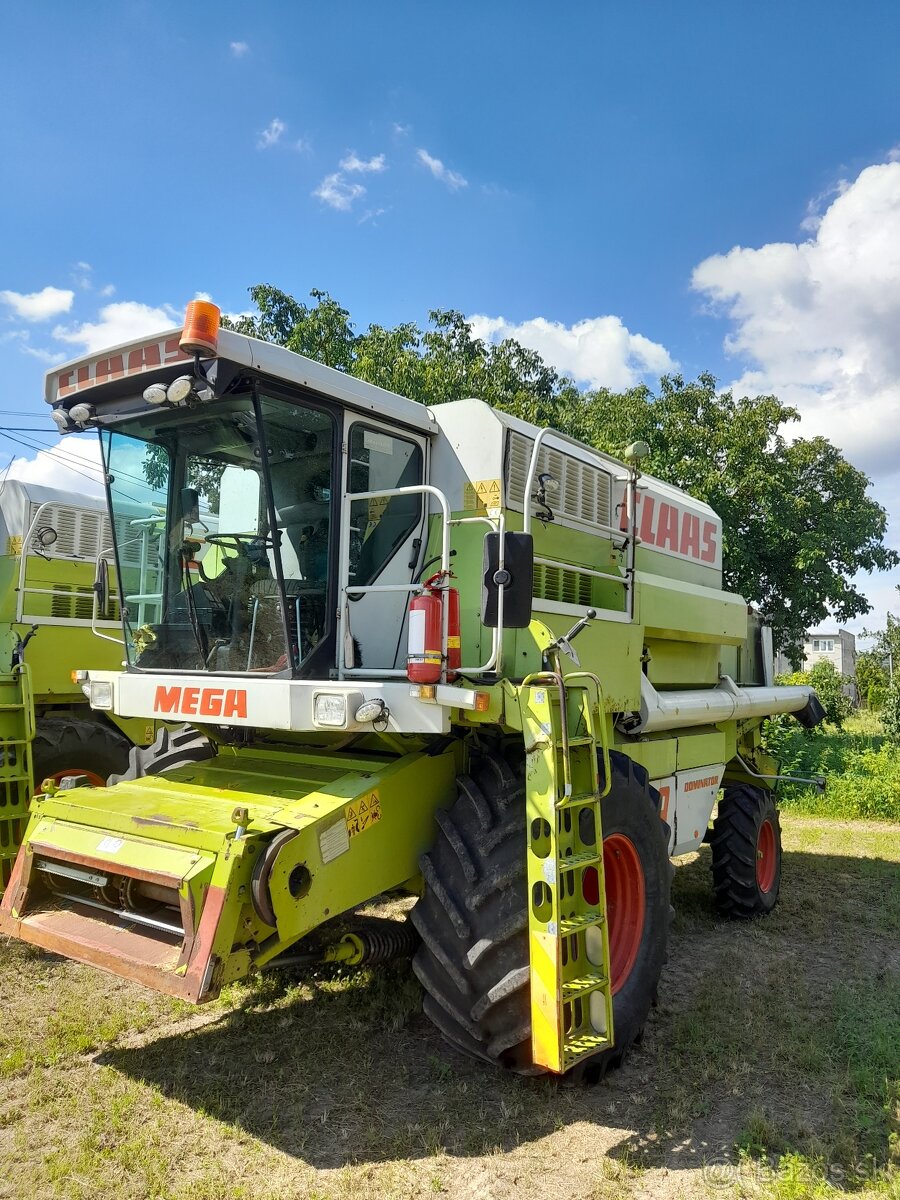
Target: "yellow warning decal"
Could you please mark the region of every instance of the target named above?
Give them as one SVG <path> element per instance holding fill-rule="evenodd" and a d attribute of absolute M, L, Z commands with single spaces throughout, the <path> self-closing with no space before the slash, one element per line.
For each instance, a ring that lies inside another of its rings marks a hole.
<path fill-rule="evenodd" d="M 373 524 L 377 523 L 382 517 L 390 501 L 390 497 L 385 496 L 369 497 L 368 504 L 368 521 Z"/>
<path fill-rule="evenodd" d="M 461 641 L 459 636 L 452 635 L 448 635 L 447 644 L 448 649 L 459 649 L 461 645 Z"/>
<path fill-rule="evenodd" d="M 368 829 L 381 819 L 380 799 L 377 792 L 373 792 L 368 795 L 345 806 L 345 816 L 347 832 L 350 838 L 354 837 Z"/>
<path fill-rule="evenodd" d="M 499 508 L 501 504 L 501 483 L 499 479 L 492 479 L 470 482 L 466 482 L 464 489 L 464 510 L 473 510 Z"/>

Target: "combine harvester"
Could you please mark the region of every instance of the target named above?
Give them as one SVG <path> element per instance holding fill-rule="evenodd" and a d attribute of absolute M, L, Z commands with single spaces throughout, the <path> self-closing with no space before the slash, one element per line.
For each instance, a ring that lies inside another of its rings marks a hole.
<path fill-rule="evenodd" d="M 113 542 L 105 497 L 96 497 L 8 478 L 0 486 L 0 672 L 28 661 L 26 688 L 35 716 L 29 779 L 38 789 L 46 778 L 58 783 L 70 775 L 84 775 L 93 785 L 102 786 L 110 774 L 126 770 L 131 748 L 152 742 L 159 722 L 92 710 L 80 685 L 72 679 L 72 666 L 90 662 L 101 668 L 117 669 L 125 656 L 118 596 L 111 590 L 99 608 L 94 586 L 97 560 L 112 554 Z M 158 594 L 142 597 L 149 616 L 160 604 L 159 532 L 163 524 L 160 510 L 132 504 L 131 512 L 119 514 L 120 553 L 125 578 L 147 593 L 155 586 Z M 0 889 L 6 883 L 25 825 L 28 798 L 17 794 L 16 802 L 0 809 Z M 21 689 L 23 672 L 17 670 L 5 680 L 10 695 Z M 11 715 L 11 739 L 17 740 L 20 718 Z"/>
<path fill-rule="evenodd" d="M 765 675 L 766 639 L 740 597 L 721 591 L 721 524 L 707 505 L 639 472 L 640 443 L 620 462 L 550 429 L 540 429 L 469 399 L 428 408 L 287 351 L 220 328 L 215 306 L 193 302 L 184 328 L 61 367 L 48 374 L 46 397 L 62 430 L 99 428 L 120 572 L 129 479 L 146 478 L 164 498 L 162 602 L 153 614 L 125 610 L 126 669 L 91 670 L 80 677 L 93 709 L 118 718 L 190 722 L 132 754 L 130 770 L 105 789 L 79 781 L 37 798 L 0 914 L 2 932 L 198 1003 L 250 972 L 287 960 L 373 962 L 409 946 L 409 927 L 334 933 L 334 919 L 390 889 L 414 894 L 415 972 L 424 987 L 426 1013 L 455 1047 L 514 1071 L 594 1078 L 626 1052 L 648 1018 L 667 950 L 671 859 L 700 847 L 722 788 L 711 836 L 714 895 L 723 914 L 752 917 L 774 907 L 780 886 L 780 832 L 773 791 L 777 767 L 760 749 L 760 723 L 767 714 L 792 711 L 807 726 L 822 716 L 811 689 L 774 687 Z M 217 547 L 216 563 L 196 566 L 200 543 Z"/>

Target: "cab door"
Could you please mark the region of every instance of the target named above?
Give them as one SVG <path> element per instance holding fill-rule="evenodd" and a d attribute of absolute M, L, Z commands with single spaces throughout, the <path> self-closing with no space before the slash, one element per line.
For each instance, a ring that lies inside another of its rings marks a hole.
<path fill-rule="evenodd" d="M 345 634 L 343 646 L 338 645 L 338 660 L 344 667 L 375 671 L 400 669 L 405 662 L 404 636 L 410 591 L 356 591 L 364 587 L 407 584 L 416 581 L 423 562 L 427 500 L 422 493 L 400 496 L 377 496 L 353 501 L 353 493 L 386 491 L 423 484 L 425 478 L 427 442 L 422 436 L 348 413 L 345 420 L 347 514 L 349 526 L 341 542 L 348 559 L 346 587 L 341 599 L 345 607 Z"/>

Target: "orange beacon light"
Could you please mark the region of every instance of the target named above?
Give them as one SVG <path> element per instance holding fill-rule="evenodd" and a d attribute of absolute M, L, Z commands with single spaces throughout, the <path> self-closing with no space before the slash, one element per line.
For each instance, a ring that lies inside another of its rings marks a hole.
<path fill-rule="evenodd" d="M 189 301 L 186 309 L 184 327 L 180 342 L 180 349 L 190 354 L 208 354 L 215 355 L 217 351 L 217 340 L 221 316 L 220 309 L 210 301 L 202 300 Z"/>

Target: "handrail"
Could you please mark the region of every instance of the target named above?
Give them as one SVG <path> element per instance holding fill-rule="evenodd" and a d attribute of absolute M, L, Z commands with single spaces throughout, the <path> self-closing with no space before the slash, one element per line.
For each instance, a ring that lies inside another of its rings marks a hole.
<path fill-rule="evenodd" d="M 341 506 L 339 604 L 337 658 L 339 680 L 358 669 L 345 666 L 345 645 L 349 620 L 347 599 L 351 591 L 355 594 L 384 589 L 413 591 L 421 588 L 419 584 L 404 585 L 395 589 L 393 585 L 351 585 L 349 578 L 350 507 L 354 502 L 371 499 L 409 495 L 426 495 L 434 497 L 440 506 L 442 515 L 440 564 L 442 574 L 450 574 L 449 540 L 450 508 L 446 495 L 439 489 L 427 483 L 398 488 L 359 492 L 343 492 Z M 446 654 L 448 631 L 449 605 L 442 605 L 442 650 L 444 661 L 442 672 L 442 682 L 446 681 Z"/>
<path fill-rule="evenodd" d="M 27 623 L 30 619 L 45 620 L 42 614 L 27 614 L 25 610 L 25 596 L 30 595 L 45 595 L 67 600 L 73 599 L 73 592 L 54 588 L 40 588 L 26 585 L 26 581 L 29 552 L 39 522 L 46 508 L 54 506 L 58 501 L 45 501 L 39 505 L 23 539 L 20 555 L 16 593 L 15 623 Z M 84 563 L 92 561 L 85 556 L 52 555 L 47 557 L 56 558 L 63 561 Z M 91 618 L 71 618 L 71 623 L 79 625 L 90 623 L 92 630 L 94 625 L 93 613 Z M 119 621 L 109 620 L 106 625 L 114 627 L 119 625 Z M 86 593 L 83 598 L 88 598 Z"/>
<path fill-rule="evenodd" d="M 523 532 L 530 532 L 532 515 L 530 506 L 531 496 L 537 470 L 539 457 L 545 438 L 552 437 L 595 457 L 603 463 L 631 474 L 630 468 L 605 453 L 587 445 L 579 440 L 550 427 L 542 427 L 536 434 L 524 490 L 523 503 Z M 623 536 L 624 531 L 615 529 L 611 526 L 602 526 L 603 530 Z"/>
<path fill-rule="evenodd" d="M 91 621 L 91 631 L 97 636 L 124 648 L 126 644 L 124 629 L 124 612 L 122 612 L 123 634 L 121 639 L 112 637 L 101 632 L 97 627 L 99 619 L 98 610 L 99 595 L 95 587 L 93 591 L 93 597 Z M 95 572 L 95 581 L 99 570 L 100 562 L 108 555 L 114 554 L 114 547 L 106 551 L 101 550 L 96 559 Z M 120 594 L 120 613 L 122 609 L 121 592 Z"/>
<path fill-rule="evenodd" d="M 579 565 L 573 564 L 559 560 L 549 559 L 535 555 L 534 560 L 535 565 L 541 565 L 574 572 L 610 581 L 628 587 L 628 577 L 616 575 L 606 572 L 602 572 Z"/>
<path fill-rule="evenodd" d="M 634 593 L 636 521 L 636 506 L 634 498 L 638 475 L 635 469 L 616 460 L 568 435 L 548 427 L 544 427 L 536 432 L 523 495 L 523 532 L 530 533 L 532 524 L 532 494 L 541 450 L 545 438 L 551 437 L 592 455 L 604 463 L 625 471 L 625 484 L 626 530 L 616 530 L 612 527 L 596 523 L 595 528 L 621 539 L 627 558 L 624 581 L 626 591 L 625 600 L 628 619 L 633 621 L 634 609 Z"/>

